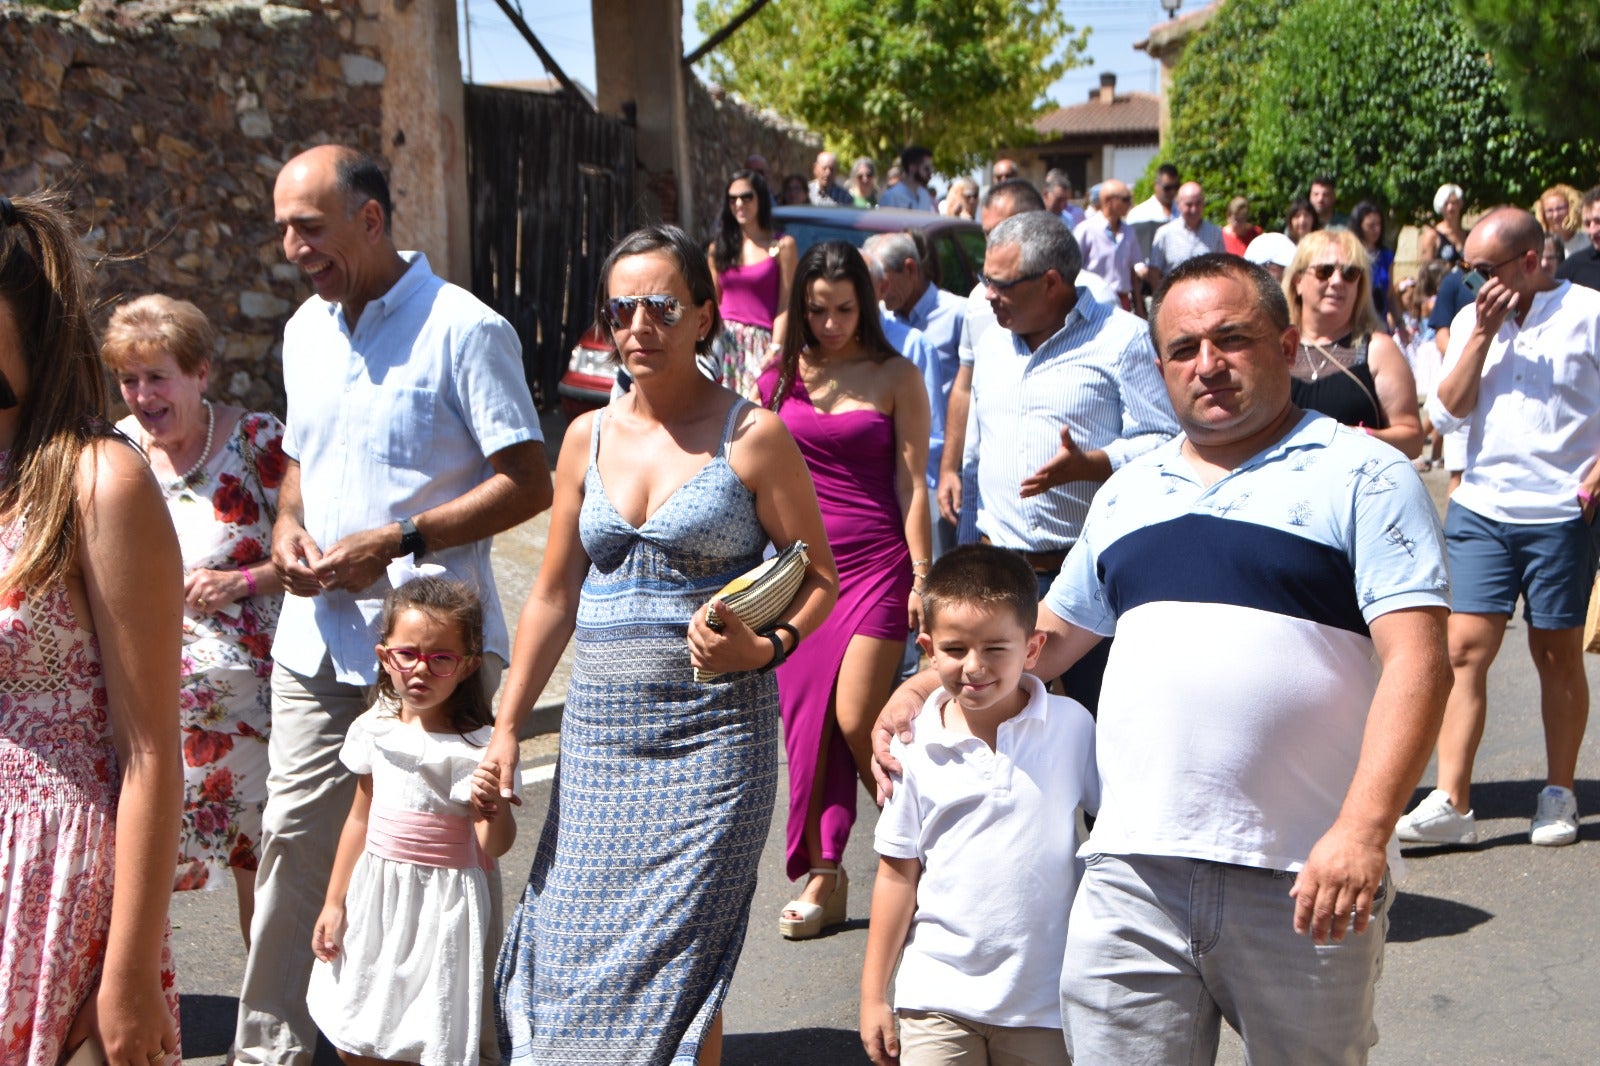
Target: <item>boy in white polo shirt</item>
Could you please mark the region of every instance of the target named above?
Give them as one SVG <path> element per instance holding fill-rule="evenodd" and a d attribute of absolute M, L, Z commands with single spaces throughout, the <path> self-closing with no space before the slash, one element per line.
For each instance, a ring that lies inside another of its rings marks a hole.
<path fill-rule="evenodd" d="M 904 770 L 878 822 L 875 843 L 880 855 L 862 983 L 860 1031 L 868 1055 L 877 1066 L 996 1061 L 1062 1066 L 1069 1062 L 1061 1029 L 1059 987 L 1070 904 L 1078 882 L 1076 810 L 1098 807 L 1092 719 L 1077 701 L 1049 695 L 1037 679 L 1023 672 L 1036 662 L 1046 636 L 1037 630 L 1037 578 L 1027 562 L 1013 552 L 983 544 L 954 549 L 935 564 L 921 588 L 924 632 L 919 638 L 942 682 L 913 723 L 914 740 L 891 745 Z M 886 995 L 897 957 L 901 959 L 892 1012 Z"/>

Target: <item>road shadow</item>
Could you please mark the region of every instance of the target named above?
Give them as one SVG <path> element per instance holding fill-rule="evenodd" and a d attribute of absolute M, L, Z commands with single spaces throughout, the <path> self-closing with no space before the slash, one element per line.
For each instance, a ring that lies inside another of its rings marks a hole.
<path fill-rule="evenodd" d="M 238 1000 L 235 996 L 183 993 L 180 997 L 180 1012 L 184 1060 L 227 1056 L 232 1044 L 238 1013 Z M 337 1053 L 320 1035 L 311 1066 L 342 1066 Z"/>
<path fill-rule="evenodd" d="M 1389 912 L 1389 927 L 1386 943 L 1409 943 L 1461 935 L 1493 918 L 1493 914 L 1476 907 L 1453 900 L 1402 891 L 1397 895 Z"/>
<path fill-rule="evenodd" d="M 868 1062 L 858 1033 L 846 1030 L 811 1027 L 782 1032 L 729 1034 L 725 1038 L 723 1060 L 724 1066 L 812 1066 L 823 1062 L 836 1066 Z"/>
<path fill-rule="evenodd" d="M 180 1005 L 183 1051 L 186 1059 L 225 1055 L 229 1050 L 233 1039 L 238 1013 L 238 999 L 233 996 L 186 993 L 180 995 Z"/>

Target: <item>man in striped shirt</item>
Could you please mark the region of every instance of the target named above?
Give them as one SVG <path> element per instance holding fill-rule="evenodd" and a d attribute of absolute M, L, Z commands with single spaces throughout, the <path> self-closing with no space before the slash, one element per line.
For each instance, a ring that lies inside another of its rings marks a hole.
<path fill-rule="evenodd" d="M 1097 300 L 1076 282 L 1082 260 L 1077 243 L 1057 214 L 1036 210 L 1000 222 L 989 236 L 983 279 L 998 327 L 984 332 L 975 351 L 971 395 L 964 442 L 962 541 L 978 539 L 1022 552 L 1039 575 L 1042 595 L 1078 537 L 1095 491 L 1119 466 L 1170 439 L 1178 429 L 1145 324 L 1129 313 Z M 1104 653 L 1082 663 L 1065 680 L 1069 695 L 1094 708 Z"/>

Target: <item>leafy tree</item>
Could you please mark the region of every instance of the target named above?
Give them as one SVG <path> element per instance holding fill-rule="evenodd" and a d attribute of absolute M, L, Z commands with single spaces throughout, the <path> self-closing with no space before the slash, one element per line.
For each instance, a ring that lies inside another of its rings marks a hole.
<path fill-rule="evenodd" d="M 1517 112 L 1552 136 L 1575 138 L 1591 136 L 1600 124 L 1600 5 L 1569 0 L 1455 0 L 1455 8 L 1490 50 L 1496 72 Z"/>
<path fill-rule="evenodd" d="M 1228 199 L 1244 190 L 1241 174 L 1251 133 L 1245 119 L 1257 94 L 1256 71 L 1281 16 L 1300 0 L 1227 0 L 1187 46 L 1174 74 L 1168 98 L 1170 115 L 1169 139 L 1162 156 L 1177 164 L 1185 179 L 1200 182 L 1208 192 L 1208 214 L 1221 223 Z M 1267 216 L 1257 205 L 1256 220 L 1263 223 Z"/>
<path fill-rule="evenodd" d="M 1472 204 L 1529 203 L 1541 188 L 1559 179 L 1587 183 L 1597 150 L 1594 140 L 1563 141 L 1517 117 L 1473 31 L 1451 10 L 1402 0 L 1229 0 L 1190 45 L 1175 72 L 1172 129 L 1167 155 L 1189 176 L 1207 185 L 1211 210 L 1219 219 L 1228 197 L 1241 191 L 1252 199 L 1258 220 L 1268 223 L 1320 172 L 1338 179 L 1341 202 L 1371 197 L 1401 219 L 1426 214 L 1436 187 L 1449 180 L 1463 186 Z"/>
<path fill-rule="evenodd" d="M 1344 202 L 1367 198 L 1389 205 L 1398 216 L 1428 213 L 1437 185 L 1449 181 L 1463 186 L 1472 204 L 1529 203 L 1545 185 L 1593 170 L 1594 143 L 1560 141 L 1513 115 L 1504 90 L 1475 36 L 1453 11 L 1445 7 L 1420 8 L 1411 0 L 1304 0 L 1284 16 L 1269 41 L 1257 73 L 1258 92 L 1249 116 L 1250 142 L 1242 174 L 1246 188 L 1269 203 L 1281 203 L 1301 192 L 1313 174 L 1336 174 Z"/>
<path fill-rule="evenodd" d="M 811 0 L 769 4 L 707 58 L 710 77 L 753 103 L 791 117 L 821 134 L 829 148 L 845 156 L 864 155 L 887 160 L 911 142 L 928 146 L 941 170 L 954 173 L 978 165 L 1000 147 L 1034 137 L 1028 123 L 1051 106 L 1043 94 L 1066 70 L 1083 64 L 1088 31 L 1078 32 L 1064 21 L 1058 0 Z M 698 0 L 695 20 L 708 33 L 724 24 L 748 0 Z"/>

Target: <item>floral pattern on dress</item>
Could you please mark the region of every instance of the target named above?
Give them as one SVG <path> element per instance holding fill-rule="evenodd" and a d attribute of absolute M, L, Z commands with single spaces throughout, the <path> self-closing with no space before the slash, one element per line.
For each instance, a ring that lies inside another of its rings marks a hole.
<path fill-rule="evenodd" d="M 267 742 L 270 729 L 271 648 L 282 596 L 254 596 L 212 615 L 185 610 L 178 713 L 185 770 L 184 811 L 174 889 L 220 888 L 228 880 L 219 874 L 230 868 L 243 872 L 257 870 L 268 767 Z M 178 533 L 186 576 L 199 569 L 228 570 L 259 563 L 270 556 L 271 523 L 287 460 L 282 448 L 283 426 L 273 414 L 244 413 L 237 427 L 195 476 L 183 484 L 161 486 Z M 119 427 L 136 436 L 139 426 L 130 417 Z M 249 469 L 243 437 L 248 436 L 255 469 Z"/>
<path fill-rule="evenodd" d="M 0 884 L 0 1063 L 54 1066 L 62 1054 L 67 1030 L 101 974 L 111 916 L 119 774 L 97 641 L 77 621 L 65 586 L 60 581 L 50 587 L 11 591 L 0 602 Z M 22 538 L 21 522 L 0 525 L 0 573 L 7 568 Z M 164 940 L 160 976 L 174 1020 L 178 1012 L 175 967 Z M 182 1060 L 176 1054 L 166 1061 L 175 1066 Z"/>

